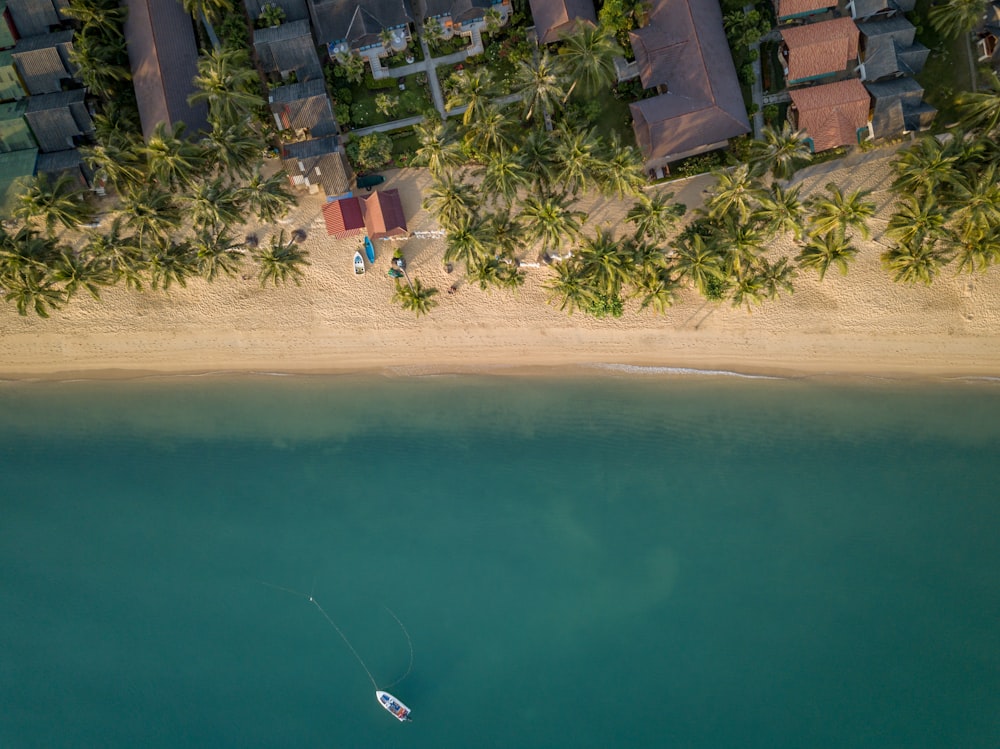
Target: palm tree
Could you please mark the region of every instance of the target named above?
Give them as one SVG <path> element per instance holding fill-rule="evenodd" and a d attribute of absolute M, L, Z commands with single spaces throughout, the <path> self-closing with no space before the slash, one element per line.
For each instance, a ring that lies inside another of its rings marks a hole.
<path fill-rule="evenodd" d="M 438 293 L 438 289 L 431 287 L 424 287 L 419 279 L 414 278 L 412 283 L 404 285 L 397 278 L 393 297 L 393 301 L 400 304 L 404 310 L 413 311 L 417 317 L 428 312 L 439 303 L 433 297 Z"/>
<path fill-rule="evenodd" d="M 558 51 L 557 66 L 564 80 L 572 82 L 567 91 L 567 97 L 578 89 L 581 96 L 592 96 L 611 86 L 618 77 L 613 58 L 623 55 L 623 51 L 611 33 L 602 27 L 578 22 L 572 32 L 563 39 Z"/>
<path fill-rule="evenodd" d="M 920 241 L 925 237 L 931 238 L 940 236 L 944 228 L 947 218 L 934 194 L 930 191 L 920 194 L 906 193 L 900 200 L 896 211 L 890 217 L 884 234 L 902 245 Z"/>
<path fill-rule="evenodd" d="M 838 230 L 831 230 L 824 234 L 812 236 L 796 257 L 796 261 L 803 267 L 811 268 L 818 271 L 820 281 L 824 280 L 825 274 L 831 265 L 835 265 L 843 276 L 848 273 L 849 263 L 858 255 L 858 249 L 852 245 L 842 232 Z"/>
<path fill-rule="evenodd" d="M 486 216 L 484 226 L 486 237 L 485 243 L 488 247 L 493 249 L 495 256 L 513 259 L 525 244 L 526 231 L 517 214 L 512 214 L 509 208 L 505 210 L 498 210 Z"/>
<path fill-rule="evenodd" d="M 165 240 L 171 231 L 175 230 L 180 226 L 181 217 L 170 194 L 152 185 L 146 185 L 143 189 L 125 193 L 121 197 L 123 211 L 126 225 L 132 229 L 139 246 L 145 248 L 151 244 L 158 244 Z"/>
<path fill-rule="evenodd" d="M 481 116 L 494 90 L 494 83 L 491 72 L 485 68 L 461 70 L 452 76 L 453 86 L 445 104 L 447 110 L 452 110 L 465 106 L 462 118 L 462 124 L 468 126 Z"/>
<path fill-rule="evenodd" d="M 646 182 L 642 158 L 637 149 L 631 146 L 622 144 L 617 132 L 613 132 L 607 146 L 608 155 L 594 164 L 593 171 L 604 194 L 616 196 L 620 199 L 629 196 L 639 195 Z"/>
<path fill-rule="evenodd" d="M 760 260 L 759 269 L 759 277 L 761 281 L 763 293 L 767 298 L 772 300 L 777 298 L 781 292 L 793 293 L 794 289 L 792 282 L 796 274 L 795 268 L 789 264 L 787 257 L 782 257 L 776 263 L 771 263 L 765 258 Z"/>
<path fill-rule="evenodd" d="M 972 31 L 981 21 L 986 9 L 986 2 L 982 0 L 949 0 L 939 5 L 932 5 L 929 10 L 928 16 L 932 26 L 939 32 L 948 37 L 957 38 Z"/>
<path fill-rule="evenodd" d="M 477 116 L 467 127 L 465 137 L 466 143 L 483 158 L 487 158 L 491 154 L 507 152 L 512 144 L 511 121 L 507 114 L 492 104 L 487 103 L 481 106 Z"/>
<path fill-rule="evenodd" d="M 33 310 L 39 317 L 48 318 L 51 310 L 59 309 L 65 301 L 65 296 L 45 274 L 40 269 L 33 269 L 27 272 L 19 274 L 4 281 L 4 292 L 3 296 L 6 301 L 14 303 L 20 315 L 27 316 L 29 309 Z"/>
<path fill-rule="evenodd" d="M 517 153 L 518 158 L 528 173 L 532 175 L 535 183 L 540 189 L 546 189 L 554 180 L 558 159 L 552 137 L 549 133 L 539 128 L 535 128 L 530 131 L 524 139 Z"/>
<path fill-rule="evenodd" d="M 758 306 L 762 304 L 767 295 L 768 290 L 763 275 L 756 273 L 748 273 L 734 281 L 732 289 L 732 303 L 734 307 L 745 305 L 750 312 L 753 306 Z"/>
<path fill-rule="evenodd" d="M 529 237 L 534 241 L 541 240 L 543 251 L 557 247 L 565 240 L 571 240 L 580 235 L 582 223 L 587 216 L 581 211 L 572 210 L 565 196 L 550 194 L 543 194 L 538 196 L 530 195 L 521 204 L 520 214 Z"/>
<path fill-rule="evenodd" d="M 922 283 L 929 286 L 937 274 L 951 259 L 949 254 L 937 246 L 937 241 L 932 239 L 923 240 L 899 245 L 888 250 L 881 256 L 883 267 L 893 275 L 893 281 L 911 284 Z"/>
<path fill-rule="evenodd" d="M 566 94 L 558 75 L 555 63 L 547 50 L 543 49 L 537 57 L 519 61 L 514 73 L 513 93 L 520 96 L 523 107 L 524 120 L 531 121 L 540 112 L 543 120 L 556 111 Z"/>
<path fill-rule="evenodd" d="M 555 148 L 555 157 L 557 166 L 556 180 L 564 190 L 569 189 L 575 197 L 579 191 L 586 191 L 594 177 L 599 162 L 598 155 L 600 144 L 593 128 L 585 130 L 571 128 L 563 124 L 557 131 L 558 137 Z"/>
<path fill-rule="evenodd" d="M 469 214 L 461 217 L 449 230 L 446 239 L 446 249 L 444 255 L 444 262 L 462 261 L 469 270 L 491 255 L 486 248 L 487 232 L 484 221 L 474 214 Z"/>
<path fill-rule="evenodd" d="M 770 171 L 776 179 L 790 179 L 798 167 L 812 160 L 812 151 L 806 139 L 806 132 L 793 129 L 787 120 L 779 131 L 769 126 L 764 127 L 759 140 L 751 141 L 751 158 L 762 172 Z"/>
<path fill-rule="evenodd" d="M 85 198 L 86 194 L 70 174 L 64 174 L 51 184 L 46 174 L 42 173 L 27 181 L 26 186 L 17 197 L 16 215 L 27 221 L 40 217 L 49 235 L 53 232 L 57 224 L 72 230 L 91 219 L 93 214 L 92 208 Z"/>
<path fill-rule="evenodd" d="M 678 285 L 678 282 L 665 267 L 657 270 L 648 270 L 641 272 L 635 280 L 635 291 L 633 295 L 641 300 L 640 309 L 651 307 L 659 314 L 664 314 L 668 308 L 672 306 L 674 301 L 674 292 Z"/>
<path fill-rule="evenodd" d="M 294 195 L 288 190 L 286 179 L 281 172 L 276 173 L 269 177 L 264 177 L 258 170 L 244 186 L 238 189 L 238 200 L 257 216 L 262 221 L 270 223 L 284 216 L 296 202 Z"/>
<path fill-rule="evenodd" d="M 571 262 L 565 261 L 555 264 L 555 277 L 545 282 L 544 286 L 548 290 L 550 303 L 558 301 L 559 309 L 572 314 L 576 309 L 587 310 L 598 300 L 591 286 L 583 280 Z"/>
<path fill-rule="evenodd" d="M 965 230 L 984 234 L 989 233 L 1000 224 L 1000 189 L 998 168 L 995 164 L 971 173 L 963 174 L 954 180 L 951 199 L 955 206 L 953 217 L 961 225 L 969 227 Z"/>
<path fill-rule="evenodd" d="M 1000 237 L 996 230 L 985 236 L 978 233 L 970 235 L 951 230 L 944 233 L 943 239 L 955 252 L 954 258 L 957 263 L 956 272 L 961 273 L 966 272 L 970 274 L 977 272 L 985 272 L 992 265 L 1000 261 Z"/>
<path fill-rule="evenodd" d="M 243 259 L 243 254 L 236 244 L 232 236 L 223 230 L 218 233 L 205 229 L 196 233 L 191 243 L 191 247 L 195 255 L 196 264 L 199 275 L 209 282 L 213 281 L 221 274 L 231 277 L 235 276 Z"/>
<path fill-rule="evenodd" d="M 897 176 L 892 188 L 899 193 L 911 194 L 917 191 L 932 193 L 939 185 L 949 184 L 954 177 L 958 157 L 949 146 L 945 146 L 934 137 L 923 137 L 909 147 L 898 152 L 893 164 L 893 168 Z"/>
<path fill-rule="evenodd" d="M 655 242 L 665 240 L 670 230 L 684 213 L 685 209 L 684 205 L 671 203 L 674 193 L 668 192 L 655 194 L 651 197 L 645 194 L 640 194 L 630 210 L 626 214 L 626 221 L 635 225 L 635 239 L 648 239 Z"/>
<path fill-rule="evenodd" d="M 123 237 L 123 217 L 116 217 L 107 233 L 89 232 L 83 251 L 89 256 L 99 259 L 107 268 L 111 276 L 112 284 L 124 279 L 127 287 L 141 291 L 143 285 L 141 273 L 144 268 L 145 263 L 141 249 L 133 237 Z"/>
<path fill-rule="evenodd" d="M 366 67 L 364 58 L 357 55 L 352 52 L 342 52 L 336 54 L 334 58 L 337 64 L 344 68 L 346 79 L 352 83 L 357 84 L 364 80 Z"/>
<path fill-rule="evenodd" d="M 464 217 L 468 217 L 478 210 L 479 202 L 475 189 L 470 185 L 464 183 L 449 173 L 436 177 L 423 202 L 424 209 L 436 214 L 441 225 L 446 228 L 454 226 Z"/>
<path fill-rule="evenodd" d="M 56 283 L 61 283 L 67 302 L 81 289 L 85 290 L 96 300 L 100 299 L 100 286 L 111 286 L 114 282 L 114 275 L 102 258 L 87 254 L 79 254 L 64 248 L 53 267 L 49 278 Z"/>
<path fill-rule="evenodd" d="M 211 21 L 217 21 L 233 10 L 233 4 L 232 0 L 182 0 L 182 4 L 186 12 L 197 20 L 200 16 L 204 16 Z"/>
<path fill-rule="evenodd" d="M 760 254 L 763 249 L 766 239 L 759 222 L 738 223 L 728 216 L 721 221 L 719 228 L 719 241 L 726 272 L 730 275 L 737 277 L 743 277 L 752 269 L 759 265 L 761 259 Z"/>
<path fill-rule="evenodd" d="M 516 289 L 524 284 L 524 273 L 513 263 L 497 257 L 486 257 L 469 269 L 469 277 L 477 282 L 482 290 L 487 290 L 492 286 L 501 288 Z"/>
<path fill-rule="evenodd" d="M 67 7 L 61 7 L 60 13 L 79 22 L 83 29 L 95 31 L 105 35 L 121 34 L 121 27 L 127 17 L 127 9 L 112 0 L 70 0 Z M 76 37 L 73 44 L 76 46 Z"/>
<path fill-rule="evenodd" d="M 500 196 L 505 203 L 509 206 L 515 198 L 519 189 L 526 187 L 529 183 L 529 176 L 521 164 L 512 153 L 500 151 L 492 153 L 483 172 L 482 190 L 488 194 Z"/>
<path fill-rule="evenodd" d="M 454 133 L 449 122 L 436 119 L 429 118 L 413 127 L 421 143 L 415 154 L 417 162 L 426 165 L 434 176 L 438 176 L 448 169 L 461 165 L 465 158 L 460 147 L 455 140 Z"/>
<path fill-rule="evenodd" d="M 956 97 L 956 104 L 959 110 L 961 124 L 966 127 L 974 129 L 980 128 L 988 133 L 994 133 L 1000 124 L 1000 79 L 995 71 L 991 70 L 986 74 L 987 84 L 987 90 L 975 92 L 963 92 Z"/>
<path fill-rule="evenodd" d="M 108 99 L 120 90 L 123 83 L 131 80 L 131 71 L 122 65 L 113 64 L 108 57 L 114 54 L 114 50 L 101 50 L 98 45 L 93 43 L 88 35 L 79 32 L 74 36 L 70 59 L 76 69 L 74 77 L 81 81 L 92 94 Z"/>
<path fill-rule="evenodd" d="M 198 270 L 197 260 L 192 246 L 187 242 L 169 242 L 157 246 L 148 254 L 147 259 L 151 288 L 167 291 L 174 282 L 185 288 L 187 278 L 195 276 Z"/>
<path fill-rule="evenodd" d="M 81 155 L 94 171 L 96 181 L 109 184 L 119 193 L 139 185 L 142 180 L 142 164 L 128 139 L 122 137 L 118 137 L 99 142 L 92 146 L 79 148 Z"/>
<path fill-rule="evenodd" d="M 272 235 L 269 244 L 266 248 L 255 248 L 252 252 L 253 259 L 260 265 L 258 276 L 262 287 L 266 286 L 268 282 L 272 282 L 275 287 L 286 283 L 290 278 L 297 286 L 301 285 L 300 279 L 304 274 L 300 266 L 310 265 L 308 259 L 308 252 L 296 246 L 295 241 L 286 241 L 284 229 L 277 235 Z"/>
<path fill-rule="evenodd" d="M 613 298 L 619 296 L 623 285 L 630 280 L 632 267 L 628 251 L 619 241 L 615 240 L 610 231 L 599 227 L 593 237 L 585 237 L 580 244 L 578 254 L 579 274 L 602 295 Z"/>
<path fill-rule="evenodd" d="M 707 203 L 709 215 L 714 218 L 730 215 L 738 216 L 740 222 L 748 221 L 756 203 L 764 192 L 759 183 L 753 175 L 748 164 L 742 164 L 730 170 L 719 170 L 715 172 L 716 185 Z"/>
<path fill-rule="evenodd" d="M 804 230 L 804 205 L 799 199 L 800 187 L 786 189 L 777 183 L 772 183 L 770 190 L 760 195 L 758 199 L 759 206 L 752 219 L 760 222 L 765 233 L 769 236 L 773 236 L 781 232 L 791 232 L 796 239 L 801 238 Z"/>
<path fill-rule="evenodd" d="M 47 275 L 50 267 L 55 261 L 61 250 L 57 242 L 54 238 L 41 235 L 30 227 L 24 226 L 12 235 L 0 228 L 0 286 L 8 286 L 23 276 L 36 274 Z"/>
<path fill-rule="evenodd" d="M 206 102 L 209 109 L 209 117 L 213 124 L 224 128 L 244 121 L 248 114 L 264 106 L 264 100 L 253 88 L 259 85 L 259 77 L 250 60 L 248 52 L 241 48 L 222 47 L 212 49 L 198 60 L 198 73 L 193 80 L 196 91 L 188 97 L 189 103 Z"/>
<path fill-rule="evenodd" d="M 875 203 L 864 199 L 870 194 L 871 190 L 857 190 L 845 195 L 836 184 L 831 182 L 826 185 L 830 198 L 815 197 L 809 202 L 814 214 L 810 218 L 813 234 L 821 234 L 834 230 L 839 230 L 844 233 L 851 228 L 857 229 L 866 240 L 870 235 L 868 221 L 875 213 L 876 208 Z"/>
<path fill-rule="evenodd" d="M 707 243 L 703 237 L 696 232 L 691 232 L 671 245 L 677 250 L 672 260 L 673 269 L 678 273 L 678 280 L 687 278 L 703 296 L 707 296 L 709 286 L 713 279 L 719 281 L 724 280 L 724 275 L 720 266 L 719 257 L 715 249 Z"/>
<path fill-rule="evenodd" d="M 225 185 L 220 177 L 215 179 L 199 182 L 178 196 L 178 203 L 184 211 L 186 217 L 190 219 L 196 228 L 213 231 L 219 228 L 234 225 L 242 222 L 243 216 L 238 190 Z"/>
<path fill-rule="evenodd" d="M 156 127 L 153 134 L 148 138 L 145 145 L 140 147 L 140 153 L 145 157 L 151 176 L 160 182 L 164 188 L 171 187 L 178 188 L 185 187 L 193 183 L 205 164 L 202 150 L 196 145 L 183 138 L 185 128 L 182 122 L 174 127 L 173 134 L 169 131 L 167 123 L 161 122 Z"/>
<path fill-rule="evenodd" d="M 206 161 L 231 178 L 239 177 L 244 179 L 248 178 L 258 170 L 262 161 L 265 143 L 244 123 L 237 123 L 226 126 L 218 125 L 213 126 L 211 131 L 201 142 Z"/>

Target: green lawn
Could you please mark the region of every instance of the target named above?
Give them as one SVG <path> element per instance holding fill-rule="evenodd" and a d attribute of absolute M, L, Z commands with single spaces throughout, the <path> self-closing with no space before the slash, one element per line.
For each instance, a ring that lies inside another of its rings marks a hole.
<path fill-rule="evenodd" d="M 403 78 L 405 89 L 401 90 L 395 85 L 390 88 L 375 90 L 368 89 L 364 82 L 357 84 L 348 84 L 352 95 L 351 112 L 351 128 L 359 128 L 374 125 L 422 114 L 432 104 L 427 84 L 421 84 L 418 79 L 425 74 L 418 73 Z M 398 98 L 398 107 L 389 115 L 385 115 L 376 108 L 376 99 L 382 92 Z"/>
<path fill-rule="evenodd" d="M 617 132 L 622 144 L 635 146 L 636 142 L 628 102 L 622 101 L 609 95 L 602 103 L 600 114 L 594 123 L 599 135 L 606 138 L 613 132 Z"/>
<path fill-rule="evenodd" d="M 969 59 L 968 44 L 965 38 L 947 39 L 938 34 L 926 19 L 932 0 L 918 0 L 911 19 L 918 29 L 917 40 L 929 48 L 931 52 L 924 69 L 917 79 L 924 87 L 926 101 L 939 110 L 934 125 L 935 129 L 942 129 L 955 121 L 957 115 L 953 100 L 957 94 L 973 89 L 969 71 Z"/>

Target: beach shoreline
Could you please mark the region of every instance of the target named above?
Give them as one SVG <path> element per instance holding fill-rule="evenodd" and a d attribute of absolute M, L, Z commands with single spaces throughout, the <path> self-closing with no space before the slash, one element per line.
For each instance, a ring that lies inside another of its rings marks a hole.
<path fill-rule="evenodd" d="M 911 379 L 1000 376 L 1000 275 L 995 271 L 969 276 L 946 269 L 931 287 L 895 285 L 880 265 L 880 232 L 895 200 L 888 190 L 891 175 L 887 155 L 832 167 L 828 164 L 803 171 L 797 180 L 805 196 L 834 179 L 844 190 L 869 189 L 879 208 L 871 241 L 857 241 L 860 253 L 845 277 L 832 270 L 823 282 L 803 269 L 795 280 L 796 293 L 748 310 L 705 301 L 690 289 L 678 291 L 676 304 L 661 316 L 628 301 L 622 318 L 595 319 L 578 312 L 570 316 L 549 303 L 545 282 L 552 272 L 525 250 L 525 285 L 517 291 L 483 291 L 463 278 L 460 268 L 449 274 L 443 265 L 444 241 L 428 234 L 438 227 L 419 202 L 430 180 L 424 169 L 389 172 L 386 186 L 399 189 L 410 230 L 424 234 L 401 242 L 376 242 L 377 260 L 362 277 L 354 275 L 351 261 L 359 239 L 335 240 L 324 234 L 321 197 L 307 195 L 281 225 L 248 227 L 263 243 L 274 231 L 304 229 L 311 264 L 300 287 L 264 288 L 246 275 L 209 284 L 197 278 L 169 293 L 110 288 L 100 301 L 79 297 L 47 319 L 19 317 L 10 303 L 0 308 L 0 380 L 128 379 L 215 373 L 333 374 L 368 373 L 390 376 L 450 374 L 532 375 L 561 373 L 670 375 L 724 372 L 753 376 L 866 376 Z M 420 319 L 391 302 L 394 281 L 386 275 L 393 248 L 405 252 L 411 276 L 439 290 L 437 307 Z M 589 233 L 600 227 L 620 230 L 629 202 L 594 197 L 582 202 Z M 706 176 L 655 189 L 672 190 L 691 209 L 698 204 L 711 179 Z M 774 241 L 771 256 L 794 256 L 798 248 L 789 238 Z"/>

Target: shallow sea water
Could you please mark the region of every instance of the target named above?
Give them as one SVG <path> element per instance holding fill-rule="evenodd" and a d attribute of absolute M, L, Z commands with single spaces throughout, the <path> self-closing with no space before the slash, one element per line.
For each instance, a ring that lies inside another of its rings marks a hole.
<path fill-rule="evenodd" d="M 0 747 L 511 747 L 989 748 L 1000 746 L 1000 489 L 1000 387 L 996 383 L 864 384 L 607 375 L 556 380 L 477 377 L 192 379 L 0 385 Z M 330 625 L 308 601 L 261 582 L 314 593 L 383 686 L 405 674 L 410 658 L 406 637 L 384 606 L 404 623 L 414 647 L 413 671 L 391 690 L 413 709 L 413 724 L 400 725 L 377 705 L 369 678 Z"/>

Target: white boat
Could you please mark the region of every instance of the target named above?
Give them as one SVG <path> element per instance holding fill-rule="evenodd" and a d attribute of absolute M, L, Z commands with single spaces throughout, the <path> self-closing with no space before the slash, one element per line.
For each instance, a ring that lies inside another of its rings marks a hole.
<path fill-rule="evenodd" d="M 365 267 L 364 260 L 360 252 L 356 251 L 354 254 L 354 268 L 355 274 L 361 274 L 365 273 Z"/>
<path fill-rule="evenodd" d="M 376 691 L 376 695 L 379 702 L 382 706 L 401 722 L 411 721 L 410 715 L 411 710 L 400 701 L 392 695 L 384 691 Z"/>

